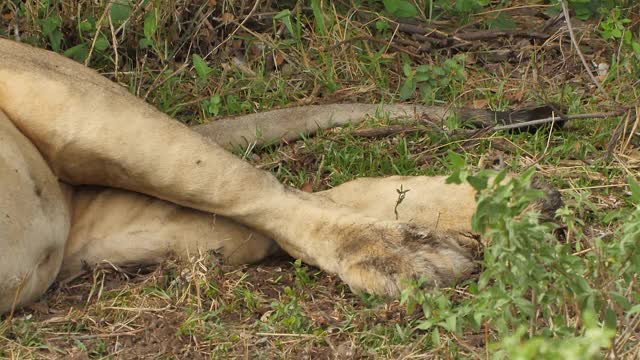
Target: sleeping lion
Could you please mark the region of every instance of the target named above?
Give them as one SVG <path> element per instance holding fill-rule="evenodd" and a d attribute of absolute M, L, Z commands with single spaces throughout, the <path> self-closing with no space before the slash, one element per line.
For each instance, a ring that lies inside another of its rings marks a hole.
<path fill-rule="evenodd" d="M 281 185 L 271 174 L 257 169 L 228 152 L 225 148 L 255 140 L 258 132 L 266 139 L 294 138 L 301 133 L 355 121 L 376 110 L 376 106 L 355 104 L 346 107 L 310 107 L 296 115 L 296 110 L 269 112 L 190 128 L 174 120 L 88 68 L 54 53 L 0 38 L 0 252 L 0 314 L 31 303 L 44 293 L 56 278 L 70 276 L 103 261 L 124 265 L 157 263 L 172 253 L 184 258 L 199 251 L 216 250 L 231 264 L 253 263 L 281 250 L 307 263 L 336 274 L 354 290 L 397 297 L 406 279 L 424 277 L 434 286 L 450 285 L 469 276 L 475 268 L 470 249 L 477 245 L 470 228 L 470 219 L 476 208 L 474 191 L 470 186 L 446 184 L 443 177 L 396 177 L 359 179 L 313 195 Z M 400 186 L 411 190 L 402 204 L 398 222 L 393 210 Z M 442 117 L 446 111 L 439 108 L 419 108 L 432 116 Z M 392 113 L 410 113 L 414 107 L 394 106 Z"/>

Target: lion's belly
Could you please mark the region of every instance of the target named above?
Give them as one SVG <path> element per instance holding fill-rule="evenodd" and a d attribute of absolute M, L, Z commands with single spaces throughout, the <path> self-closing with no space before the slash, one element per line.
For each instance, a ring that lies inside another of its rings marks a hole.
<path fill-rule="evenodd" d="M 70 217 L 68 204 L 57 179 L 38 151 L 25 136 L 20 133 L 5 115 L 0 110 L 0 314 L 12 308 L 29 303 L 45 292 L 55 278 L 61 264 L 70 225 Z"/>

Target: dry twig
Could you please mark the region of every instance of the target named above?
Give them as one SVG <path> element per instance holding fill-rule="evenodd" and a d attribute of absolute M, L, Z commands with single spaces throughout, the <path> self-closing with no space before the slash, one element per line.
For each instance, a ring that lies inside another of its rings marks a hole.
<path fill-rule="evenodd" d="M 593 74 L 580 49 L 577 41 L 575 35 L 571 22 L 569 12 L 567 5 L 566 0 L 562 0 L 561 3 L 565 19 L 571 40 L 576 52 L 580 59 L 584 67 L 590 78 L 604 97 L 609 100 L 611 100 L 608 94 Z"/>

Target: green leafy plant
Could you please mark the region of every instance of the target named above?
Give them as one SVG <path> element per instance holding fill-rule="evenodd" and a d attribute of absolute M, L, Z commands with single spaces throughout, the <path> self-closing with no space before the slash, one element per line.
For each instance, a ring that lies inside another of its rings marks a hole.
<path fill-rule="evenodd" d="M 484 326 L 490 326 L 496 331 L 495 354 L 496 358 L 536 359 L 542 357 L 552 359 L 587 359 L 599 357 L 602 350 L 610 347 L 618 325 L 616 310 L 625 312 L 629 318 L 640 311 L 640 306 L 632 306 L 639 296 L 634 294 L 629 300 L 629 288 L 635 286 L 633 278 L 640 270 L 640 205 L 631 215 L 620 233 L 620 241 L 611 243 L 599 242 L 595 254 L 584 258 L 574 254 L 570 244 L 560 242 L 553 235 L 553 225 L 539 223 L 537 212 L 530 207 L 544 196 L 542 191 L 532 188 L 533 170 L 526 171 L 521 176 L 508 178 L 506 172 L 482 171 L 474 174 L 466 168 L 463 156 L 450 152 L 449 167 L 453 174 L 447 181 L 454 183 L 468 182 L 478 193 L 477 211 L 473 218 L 473 230 L 482 234 L 488 244 L 482 262 L 483 271 L 477 282 L 467 284 L 471 296 L 457 303 L 448 292 L 440 290 L 422 290 L 424 280 L 412 283 L 402 294 L 402 301 L 411 313 L 418 307 L 424 314 L 424 318 L 416 322 L 416 330 L 431 331 L 433 342 L 443 331 L 460 334 L 463 329 L 480 329 Z M 640 203 L 640 185 L 630 178 L 633 200 Z M 606 289 L 598 288 L 593 283 L 610 283 Z M 571 320 L 573 314 L 582 314 L 581 321 Z"/>
<path fill-rule="evenodd" d="M 208 116 L 216 116 L 220 115 L 223 109 L 222 98 L 218 95 L 212 95 L 212 96 L 204 100 L 202 104 L 203 108 L 205 112 Z"/>
<path fill-rule="evenodd" d="M 405 100 L 412 98 L 418 89 L 422 101 L 426 103 L 432 103 L 440 97 L 454 95 L 459 87 L 466 79 L 464 65 L 464 56 L 460 55 L 446 60 L 442 64 L 426 65 L 420 65 L 414 68 L 408 63 L 404 64 L 403 69 L 406 79 L 400 89 L 400 99 Z"/>
<path fill-rule="evenodd" d="M 310 270 L 307 266 L 302 263 L 300 259 L 297 259 L 294 263 L 294 269 L 296 284 L 300 289 L 311 286 L 315 283 L 317 274 L 310 274 Z"/>
<path fill-rule="evenodd" d="M 505 358 L 527 360 L 545 359 L 566 360 L 584 360 L 601 358 L 601 352 L 603 348 L 608 348 L 615 333 L 612 329 L 600 326 L 595 316 L 592 312 L 584 312 L 582 319 L 584 326 L 584 330 L 582 334 L 578 336 L 573 336 L 560 339 L 551 339 L 543 337 L 536 337 L 523 339 L 527 331 L 526 327 L 522 326 L 512 335 L 505 338 L 500 344 L 500 349 L 496 354 L 496 359 Z"/>
<path fill-rule="evenodd" d="M 63 35 L 61 31 L 62 19 L 57 15 L 53 15 L 41 20 L 40 21 L 41 28 L 43 33 L 47 38 L 51 47 L 54 51 L 59 52 L 61 49 L 63 39 Z"/>
<path fill-rule="evenodd" d="M 623 16 L 621 12 L 620 8 L 615 8 L 610 11 L 608 16 L 602 21 L 600 25 L 602 30 L 601 33 L 605 40 L 613 40 L 622 41 L 623 44 L 631 48 L 636 56 L 640 58 L 640 42 L 633 37 L 633 32 L 629 27 L 632 22 L 632 20 Z"/>
<path fill-rule="evenodd" d="M 269 316 L 267 321 L 264 325 L 268 327 L 273 326 L 280 330 L 295 333 L 308 333 L 311 329 L 311 323 L 309 319 L 304 313 L 303 309 L 299 306 L 299 296 L 291 287 L 285 287 L 283 297 L 289 300 L 287 301 L 275 301 L 271 303 L 272 312 Z"/>
<path fill-rule="evenodd" d="M 146 15 L 144 22 L 143 30 L 144 34 L 144 38 L 140 39 L 139 44 L 140 48 L 145 48 L 152 47 L 155 43 L 155 36 L 157 32 L 158 28 L 158 21 L 157 17 L 158 11 L 155 7 Z"/>
<path fill-rule="evenodd" d="M 569 7 L 574 10 L 577 17 L 583 20 L 586 20 L 594 17 L 601 13 L 603 13 L 617 6 L 621 6 L 622 5 L 620 1 L 610 0 L 569 0 L 568 3 Z M 554 10 L 559 11 L 559 9 L 557 8 Z"/>

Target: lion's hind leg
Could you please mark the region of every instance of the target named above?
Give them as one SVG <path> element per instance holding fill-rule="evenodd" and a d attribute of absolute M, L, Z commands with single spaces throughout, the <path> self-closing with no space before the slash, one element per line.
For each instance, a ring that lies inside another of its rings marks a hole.
<path fill-rule="evenodd" d="M 72 225 L 59 278 L 65 279 L 103 262 L 119 266 L 140 266 L 159 263 L 171 256 L 184 261 L 212 250 L 221 257 L 226 264 L 240 264 L 253 263 L 263 259 L 279 249 L 273 240 L 251 229 L 228 218 L 184 207 L 142 194 L 119 189 L 89 186 L 76 187 L 73 202 Z"/>

